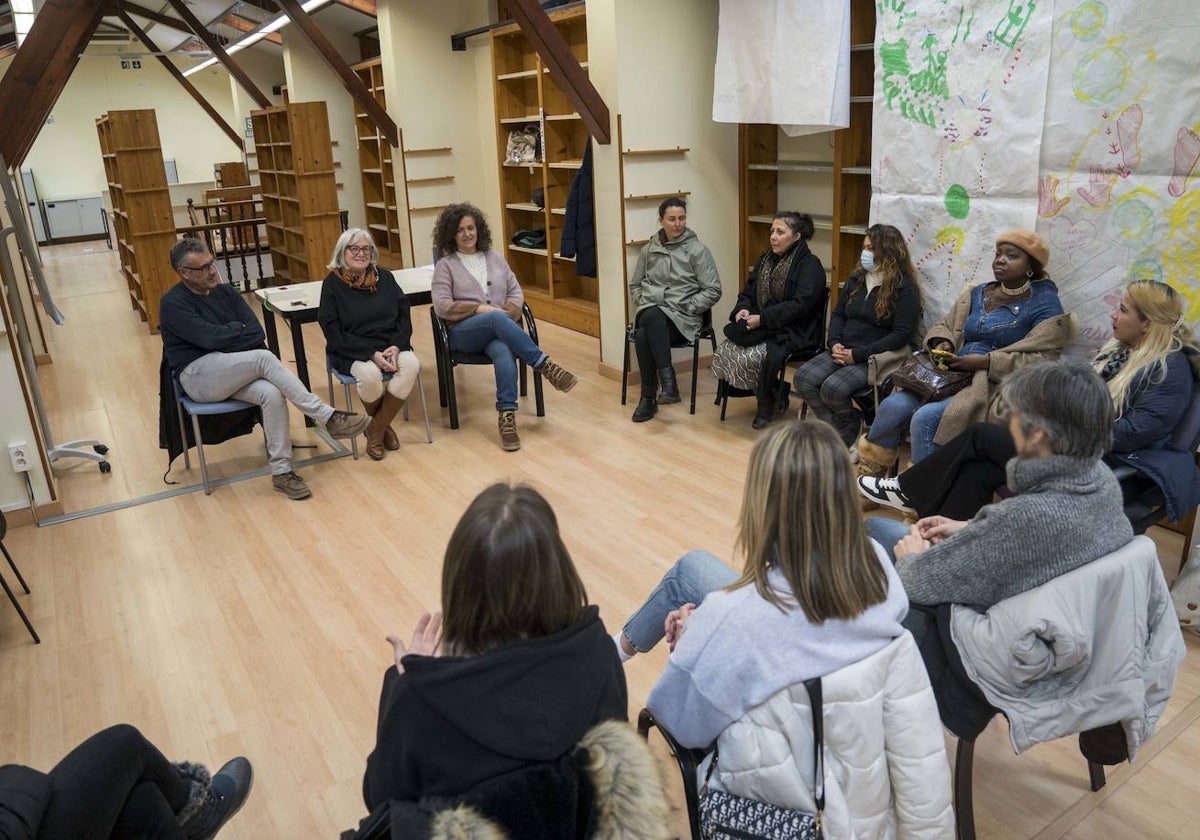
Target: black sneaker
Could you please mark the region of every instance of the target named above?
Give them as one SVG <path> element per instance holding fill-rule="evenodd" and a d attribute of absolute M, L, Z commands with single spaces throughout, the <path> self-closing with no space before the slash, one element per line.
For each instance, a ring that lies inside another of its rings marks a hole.
<path fill-rule="evenodd" d="M 902 511 L 913 511 L 911 502 L 900 489 L 898 478 L 881 478 L 870 476 L 859 476 L 857 481 L 860 494 L 868 500 Z"/>
<path fill-rule="evenodd" d="M 198 813 L 184 827 L 188 840 L 209 840 L 215 836 L 223 825 L 231 819 L 244 804 L 252 786 L 253 776 L 252 766 L 246 757 L 237 757 L 228 762 L 213 776 L 205 802 Z"/>

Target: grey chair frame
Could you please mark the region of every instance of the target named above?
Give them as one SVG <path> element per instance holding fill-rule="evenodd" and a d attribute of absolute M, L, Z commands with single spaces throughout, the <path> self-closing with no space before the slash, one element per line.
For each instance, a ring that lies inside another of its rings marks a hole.
<path fill-rule="evenodd" d="M 335 377 L 343 387 L 345 410 L 352 411 L 352 387 L 357 386 L 357 381 L 354 377 L 344 375 L 335 370 L 328 356 L 326 360 L 329 400 L 330 404 L 336 408 L 334 381 Z M 418 369 L 415 387 L 419 394 L 425 425 L 427 440 L 429 444 L 433 443 L 431 423 L 423 387 L 422 371 Z M 358 441 L 358 435 L 351 439 L 352 459 L 357 460 L 359 456 Z M 405 400 L 402 411 L 403 419 L 407 422 L 409 418 L 409 400 Z M 391 379 L 391 374 L 385 373 L 383 380 L 385 383 Z"/>

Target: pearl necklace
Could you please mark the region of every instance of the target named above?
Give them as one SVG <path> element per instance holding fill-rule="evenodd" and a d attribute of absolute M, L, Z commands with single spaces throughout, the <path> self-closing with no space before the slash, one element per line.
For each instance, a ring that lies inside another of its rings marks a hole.
<path fill-rule="evenodd" d="M 1011 289 L 1007 287 L 1002 283 L 999 284 L 1000 291 L 1004 294 L 1010 297 L 1018 297 L 1027 293 L 1031 287 L 1031 280 L 1027 280 L 1021 286 Z"/>

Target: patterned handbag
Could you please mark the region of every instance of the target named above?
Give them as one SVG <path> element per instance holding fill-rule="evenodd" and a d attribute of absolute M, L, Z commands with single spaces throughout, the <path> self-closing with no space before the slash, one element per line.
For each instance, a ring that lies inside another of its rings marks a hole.
<path fill-rule="evenodd" d="M 699 816 L 701 836 L 709 840 L 823 840 L 822 817 L 825 803 L 824 786 L 822 695 L 820 678 L 805 681 L 813 716 L 814 756 L 814 800 L 817 811 L 813 813 L 781 807 L 757 800 L 709 788 L 709 783 L 717 765 L 719 757 L 715 752 L 699 796 Z"/>

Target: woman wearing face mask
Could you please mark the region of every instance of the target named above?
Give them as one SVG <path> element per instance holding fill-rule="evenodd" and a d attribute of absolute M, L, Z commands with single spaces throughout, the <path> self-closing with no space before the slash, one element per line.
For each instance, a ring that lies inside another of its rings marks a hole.
<path fill-rule="evenodd" d="M 807 247 L 815 229 L 810 215 L 782 210 L 773 217 L 769 248 L 757 261 L 724 329 L 727 340 L 719 347 L 712 364 L 712 374 L 734 388 L 755 394 L 758 404 L 752 427 L 760 430 L 787 404 L 776 406 L 776 383 L 790 353 L 815 347 L 821 326 L 821 305 L 826 284 L 824 269 L 820 261 Z"/>
<path fill-rule="evenodd" d="M 828 349 L 800 367 L 795 377 L 796 390 L 810 410 L 818 417 L 832 424 L 848 447 L 858 438 L 862 417 L 850 398 L 868 384 L 868 358 L 876 354 L 900 349 L 915 343 L 921 310 L 921 296 L 914 269 L 902 235 L 894 226 L 880 224 L 869 227 L 864 238 L 860 264 L 846 280 L 830 318 L 828 333 Z"/>
<path fill-rule="evenodd" d="M 997 416 L 994 395 L 996 386 L 1011 372 L 1033 362 L 1055 360 L 1073 335 L 1071 319 L 1065 315 L 1055 284 L 1046 276 L 1045 267 L 1051 253 L 1045 241 L 1031 230 L 1014 230 L 998 236 L 992 266 L 994 280 L 966 289 L 945 317 L 926 334 L 925 347 L 954 354 L 948 359 L 950 369 L 974 373 L 970 385 L 948 399 L 925 402 L 911 392 L 898 390 L 882 401 L 869 433 L 859 440 L 859 470 L 862 475 L 883 476 L 897 460 L 897 450 L 906 429 L 910 434 L 913 463 L 918 463 L 974 422 Z"/>
<path fill-rule="evenodd" d="M 1106 382 L 1116 412 L 1112 449 L 1104 458 L 1109 465 L 1129 464 L 1145 475 L 1122 489 L 1139 494 L 1151 480 L 1164 495 L 1169 519 L 1178 520 L 1200 502 L 1200 476 L 1191 454 L 1171 447 L 1170 437 L 1189 405 L 1200 376 L 1200 353 L 1182 316 L 1182 297 L 1170 285 L 1147 280 L 1131 282 L 1111 319 L 1113 336 L 1094 359 L 1093 367 Z M 996 490 L 1005 483 L 1007 463 L 1018 454 L 1009 430 L 1001 425 L 980 422 L 917 465 L 893 479 L 859 478 L 859 490 L 865 498 L 891 507 L 915 510 L 921 516 L 939 515 L 957 520 L 969 519 L 990 502 Z"/>
<path fill-rule="evenodd" d="M 643 248 L 629 283 L 631 297 L 635 307 L 635 346 L 641 378 L 641 396 L 632 417 L 633 422 L 644 422 L 654 417 L 658 404 L 679 403 L 680 397 L 671 355 L 671 345 L 693 341 L 701 326 L 702 316 L 720 299 L 722 287 L 713 256 L 686 224 L 687 206 L 681 197 L 669 197 L 659 205 L 660 230 Z"/>

